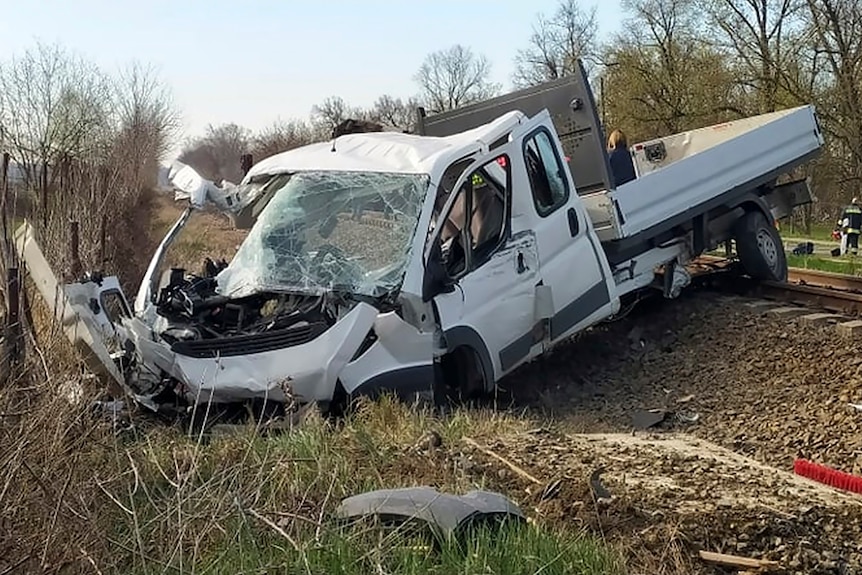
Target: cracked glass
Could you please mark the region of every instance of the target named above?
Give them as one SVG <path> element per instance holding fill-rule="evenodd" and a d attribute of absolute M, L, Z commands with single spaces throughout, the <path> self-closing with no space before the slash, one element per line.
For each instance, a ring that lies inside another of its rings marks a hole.
<path fill-rule="evenodd" d="M 409 259 L 412 240 L 429 184 L 428 175 L 360 172 L 327 172 L 296 172 L 275 192 L 231 262 L 218 276 L 219 293 L 235 298 L 265 291 L 311 293 L 334 289 L 375 297 L 384 295 L 400 286 Z"/>

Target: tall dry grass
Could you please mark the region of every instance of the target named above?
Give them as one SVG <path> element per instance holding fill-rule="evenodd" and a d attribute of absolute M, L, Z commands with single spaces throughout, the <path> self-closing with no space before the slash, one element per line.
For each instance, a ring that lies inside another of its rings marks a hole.
<path fill-rule="evenodd" d="M 454 456 L 465 434 L 482 441 L 527 428 L 532 423 L 518 417 L 483 411 L 462 411 L 442 419 L 426 409 L 387 399 L 362 402 L 348 418 L 334 423 L 313 413 L 301 427 L 279 436 L 261 437 L 252 424 L 234 434 L 208 437 L 190 436 L 180 429 L 147 424 L 139 418 L 135 426 L 117 426 L 108 418 L 94 416 L 87 405 L 98 393 L 84 384 L 77 399 L 58 391 L 68 380 L 55 371 L 52 378 L 0 391 L 0 463 L 5 471 L 0 501 L 0 572 L 81 573 L 257 573 L 267 570 L 294 573 L 429 573 L 478 572 L 501 573 L 620 573 L 618 559 L 589 536 L 575 530 L 556 534 L 535 525 L 505 527 L 501 530 L 478 532 L 465 543 L 442 541 L 436 550 L 405 532 L 384 533 L 366 526 L 350 528 L 333 521 L 331 514 L 342 498 L 371 489 L 425 484 L 456 493 L 483 486 L 483 476 L 458 466 Z M 422 438 L 431 430 L 443 439 L 439 448 L 423 446 Z"/>

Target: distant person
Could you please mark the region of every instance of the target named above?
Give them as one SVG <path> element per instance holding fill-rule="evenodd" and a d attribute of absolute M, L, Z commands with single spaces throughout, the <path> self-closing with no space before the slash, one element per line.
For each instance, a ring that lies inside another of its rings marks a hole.
<path fill-rule="evenodd" d="M 633 160 L 628 149 L 627 139 L 625 135 L 622 131 L 617 129 L 612 132 L 608 140 L 608 149 L 610 166 L 614 183 L 614 187 L 619 187 L 630 181 L 636 179 L 636 175 Z"/>
<path fill-rule="evenodd" d="M 862 231 L 862 207 L 860 207 L 858 197 L 854 197 L 849 206 L 845 207 L 841 217 L 841 222 L 846 248 L 842 251 L 845 253 L 849 252 L 855 255 L 858 253 L 859 236 Z"/>

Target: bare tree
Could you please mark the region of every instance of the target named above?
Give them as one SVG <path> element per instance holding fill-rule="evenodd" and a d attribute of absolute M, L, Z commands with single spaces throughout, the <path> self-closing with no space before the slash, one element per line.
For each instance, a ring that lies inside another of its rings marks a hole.
<path fill-rule="evenodd" d="M 604 58 L 607 65 L 603 72 L 605 91 L 603 99 L 614 124 L 622 126 L 633 136 L 647 138 L 661 136 L 743 115 L 735 88 L 732 70 L 725 64 L 726 56 L 701 40 L 694 3 L 690 0 L 625 0 L 624 5 L 631 15 L 623 31 L 607 47 Z"/>
<path fill-rule="evenodd" d="M 415 111 L 420 106 L 420 102 L 418 98 L 412 97 L 405 100 L 401 98 L 395 98 L 389 95 L 383 95 L 377 99 L 369 113 L 370 120 L 380 123 L 400 131 L 408 131 L 412 130 L 415 119 Z"/>
<path fill-rule="evenodd" d="M 421 88 L 426 105 L 431 113 L 436 113 L 456 108 L 491 97 L 499 93 L 501 86 L 490 81 L 491 64 L 484 55 L 474 55 L 471 49 L 461 45 L 455 45 L 449 48 L 431 53 L 427 56 L 416 74 L 415 79 Z"/>
<path fill-rule="evenodd" d="M 86 268 L 100 268 L 109 261 L 131 285 L 138 281 L 146 262 L 138 256 L 149 230 L 149 221 L 141 216 L 141 208 L 156 174 L 159 157 L 165 150 L 176 119 L 169 94 L 151 69 L 134 64 L 112 75 L 59 47 L 40 45 L 0 64 L 0 120 L 4 141 L 16 162 L 16 169 L 22 177 L 20 196 L 29 201 L 34 190 L 40 191 L 39 202 L 25 201 L 12 206 L 13 216 L 28 218 L 34 226 L 45 255 L 57 270 L 69 269 L 69 221 L 79 222 L 79 255 Z"/>
<path fill-rule="evenodd" d="M 176 134 L 179 127 L 178 117 L 168 90 L 160 82 L 153 68 L 139 63 L 132 63 L 120 72 L 113 85 L 114 101 L 113 112 L 120 130 L 115 139 L 115 145 L 126 157 L 124 161 L 135 182 L 135 186 L 154 187 L 154 179 L 157 169 L 157 161 L 168 151 L 170 138 Z"/>
<path fill-rule="evenodd" d="M 204 137 L 188 142 L 178 160 L 191 166 L 204 177 L 215 181 L 226 180 L 232 182 L 239 182 L 242 177 L 240 162 L 240 156 L 250 149 L 251 133 L 248 129 L 233 123 L 229 123 L 216 126 L 208 125 Z"/>
<path fill-rule="evenodd" d="M 810 28 L 816 39 L 816 50 L 818 65 L 825 77 L 818 81 L 818 111 L 824 122 L 826 132 L 833 138 L 828 150 L 833 160 L 830 171 L 834 174 L 831 179 L 844 199 L 859 192 L 862 187 L 862 0 L 806 0 Z"/>
<path fill-rule="evenodd" d="M 702 5 L 715 25 L 706 27 L 707 35 L 718 44 L 726 48 L 736 63 L 740 81 L 744 88 L 754 93 L 758 111 L 762 113 L 774 111 L 779 105 L 781 100 L 789 96 L 785 73 L 799 56 L 803 34 L 802 12 L 805 0 L 702 0 Z"/>
<path fill-rule="evenodd" d="M 325 140 L 336 126 L 349 119 L 359 119 L 363 120 L 367 119 L 368 113 L 362 109 L 348 105 L 348 103 L 339 96 L 332 96 L 325 99 L 321 104 L 313 106 L 311 114 L 311 121 L 317 138 Z"/>
<path fill-rule="evenodd" d="M 596 11 L 595 6 L 584 12 L 577 0 L 560 0 L 556 10 L 552 16 L 539 15 L 532 29 L 528 47 L 518 51 L 515 60 L 515 70 L 513 74 L 513 81 L 516 86 L 528 86 L 569 75 L 577 70 L 577 61 L 594 55 L 597 30 Z"/>
<path fill-rule="evenodd" d="M 305 121 L 292 120 L 276 122 L 258 133 L 252 141 L 250 150 L 256 162 L 257 161 L 276 154 L 312 143 L 317 140 L 313 127 Z"/>
<path fill-rule="evenodd" d="M 28 188 L 41 188 L 44 196 L 48 187 L 54 183 L 58 172 L 50 168 L 59 163 L 60 157 L 81 155 L 97 143 L 103 135 L 107 111 L 104 106 L 110 99 L 110 86 L 106 76 L 94 66 L 56 45 L 38 44 L 34 50 L 27 51 L 20 57 L 11 59 L 2 69 L 0 76 L 0 123 L 3 127 L 4 138 Z"/>

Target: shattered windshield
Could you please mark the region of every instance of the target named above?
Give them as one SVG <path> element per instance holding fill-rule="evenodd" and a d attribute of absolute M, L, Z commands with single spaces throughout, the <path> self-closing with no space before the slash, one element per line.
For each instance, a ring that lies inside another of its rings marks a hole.
<path fill-rule="evenodd" d="M 218 277 L 219 292 L 230 297 L 240 297 L 263 291 L 319 292 L 325 289 L 339 289 L 369 296 L 379 296 L 399 286 L 408 261 L 410 246 L 429 183 L 427 175 L 329 171 L 295 173 L 275 192 L 230 264 Z"/>

